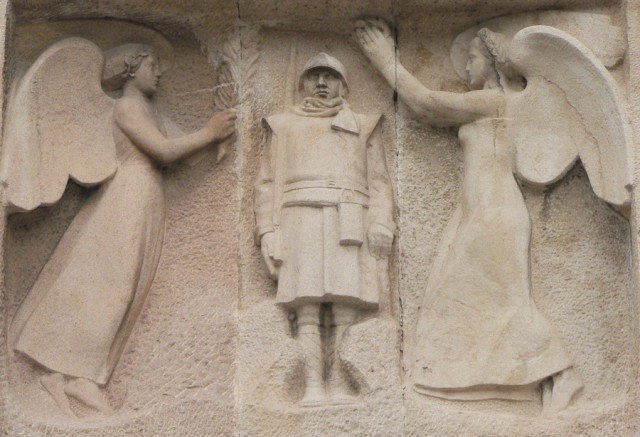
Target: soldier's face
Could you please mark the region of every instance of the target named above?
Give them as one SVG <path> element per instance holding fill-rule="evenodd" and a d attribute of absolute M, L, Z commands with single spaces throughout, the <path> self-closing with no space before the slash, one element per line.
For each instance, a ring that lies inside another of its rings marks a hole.
<path fill-rule="evenodd" d="M 323 99 L 332 99 L 341 95 L 342 82 L 341 77 L 333 70 L 326 68 L 319 68 L 308 71 L 304 77 L 303 84 L 306 97 L 313 97 Z"/>

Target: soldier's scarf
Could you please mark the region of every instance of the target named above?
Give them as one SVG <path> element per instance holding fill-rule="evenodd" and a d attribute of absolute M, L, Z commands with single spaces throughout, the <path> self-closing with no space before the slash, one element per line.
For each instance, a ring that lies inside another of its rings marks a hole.
<path fill-rule="evenodd" d="M 345 99 L 341 97 L 337 97 L 329 100 L 310 97 L 305 97 L 301 104 L 293 107 L 292 110 L 295 114 L 307 117 L 335 117 L 331 124 L 331 128 L 358 135 L 360 131 L 359 123 Z"/>

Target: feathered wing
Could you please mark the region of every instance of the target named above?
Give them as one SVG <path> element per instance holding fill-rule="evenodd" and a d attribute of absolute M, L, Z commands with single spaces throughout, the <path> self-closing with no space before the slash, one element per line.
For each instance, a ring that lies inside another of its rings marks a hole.
<path fill-rule="evenodd" d="M 513 37 L 509 54 L 510 62 L 527 80 L 526 90 L 508 96 L 507 116 L 512 117 L 509 134 L 516 147 L 516 162 L 517 174 L 526 181 L 538 184 L 548 184 L 562 177 L 579 157 L 584 165 L 595 194 L 612 205 L 625 207 L 630 201 L 630 187 L 629 155 L 632 145 L 631 131 L 627 113 L 614 79 L 593 53 L 577 40 L 566 33 L 549 26 L 531 26 L 520 31 Z"/>
<path fill-rule="evenodd" d="M 104 61 L 103 52 L 94 44 L 87 40 L 79 38 L 69 38 L 56 43 L 43 52 L 16 85 L 10 98 L 4 133 L 0 177 L 5 187 L 5 198 L 11 211 L 27 211 L 57 202 L 63 194 L 69 177 L 83 186 L 92 186 L 104 182 L 115 173 L 117 167 L 112 127 L 112 116 L 114 101 L 104 93 L 101 87 L 101 78 Z"/>

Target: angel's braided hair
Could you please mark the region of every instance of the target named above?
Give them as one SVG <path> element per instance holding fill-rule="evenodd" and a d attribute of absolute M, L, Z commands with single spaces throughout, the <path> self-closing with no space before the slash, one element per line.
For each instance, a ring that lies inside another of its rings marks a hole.
<path fill-rule="evenodd" d="M 132 77 L 138 69 L 146 57 L 153 54 L 153 48 L 145 45 L 141 45 L 139 52 L 124 58 L 125 71 L 121 73 L 125 77 Z"/>
<path fill-rule="evenodd" d="M 127 78 L 132 77 L 139 68 L 145 58 L 154 53 L 153 48 L 145 45 L 141 45 L 140 51 L 132 55 L 128 56 L 124 59 L 124 63 L 126 68 L 122 75 Z"/>
<path fill-rule="evenodd" d="M 487 28 L 483 28 L 478 31 L 477 35 L 493 59 L 497 66 L 508 65 L 508 46 L 505 35 L 493 32 Z"/>
<path fill-rule="evenodd" d="M 154 48 L 146 44 L 136 43 L 127 43 L 109 50 L 105 54 L 105 66 L 103 70 L 102 83 L 104 88 L 108 91 L 115 91 L 121 89 L 129 79 L 135 76 L 136 72 L 140 67 L 145 58 L 155 53 Z"/>
<path fill-rule="evenodd" d="M 492 31 L 487 28 L 483 28 L 478 31 L 477 36 L 490 60 L 492 60 L 494 67 L 498 76 L 498 84 L 503 87 L 502 81 L 510 81 L 521 82 L 524 80 L 514 69 L 509 61 L 509 40 L 506 35 Z"/>

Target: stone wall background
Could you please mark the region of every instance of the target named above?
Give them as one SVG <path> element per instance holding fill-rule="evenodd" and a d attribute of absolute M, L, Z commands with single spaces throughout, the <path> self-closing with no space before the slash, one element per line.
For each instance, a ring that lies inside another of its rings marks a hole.
<path fill-rule="evenodd" d="M 419 396 L 412 391 L 406 358 L 412 347 L 411 331 L 442 231 L 456 204 L 462 172 L 461 152 L 454 129 L 430 129 L 415 120 L 404 105 L 394 103 L 393 92 L 362 56 L 350 36 L 352 18 L 365 15 L 381 16 L 398 23 L 398 57 L 409 70 L 432 89 L 464 91 L 449 62 L 449 48 L 454 37 L 472 24 L 500 15 L 552 8 L 607 13 L 626 30 L 630 47 L 625 62 L 612 71 L 628 94 L 631 117 L 638 121 L 640 7 L 634 1 L 566 0 L 422 0 L 328 1 L 292 0 L 181 1 L 115 0 L 99 1 L 5 0 L 7 26 L 0 19 L 0 36 L 6 36 L 7 58 L 4 88 L 6 93 L 13 74 L 56 37 L 45 21 L 65 19 L 125 19 L 157 29 L 167 36 L 176 48 L 176 63 L 160 82 L 158 103 L 186 132 L 200 127 L 212 112 L 211 89 L 216 83 L 216 73 L 205 57 L 230 32 L 244 33 L 247 27 L 233 27 L 239 21 L 262 26 L 262 50 L 252 98 L 241 108 L 240 139 L 225 161 L 218 166 L 212 153 L 197 165 L 179 164 L 164 171 L 168 205 L 167 232 L 159 269 L 144 310 L 106 392 L 120 410 L 111 418 L 88 417 L 83 421 L 67 421 L 36 383 L 37 369 L 9 354 L 5 339 L 0 342 L 0 429 L 7 435 L 236 435 L 241 436 L 350 435 L 492 435 L 631 435 L 640 429 L 638 387 L 638 304 L 637 221 L 634 215 L 630 226 L 592 194 L 585 171 L 578 165 L 562 181 L 543 191 L 523 187 L 533 224 L 532 254 L 533 298 L 540 309 L 558 328 L 587 388 L 575 407 L 553 418 L 540 417 L 540 403 L 498 401 L 454 402 Z M 261 117 L 285 110 L 286 74 L 293 40 L 296 44 L 296 72 L 317 51 L 326 51 L 342 60 L 349 74 L 350 103 L 357 112 L 385 112 L 384 135 L 388 166 L 395 182 L 399 232 L 390 266 L 391 292 L 378 311 L 350 330 L 351 353 L 345 359 L 367 373 L 353 377 L 361 383 L 362 404 L 304 411 L 295 405 L 302 393 L 300 359 L 284 313 L 274 305 L 275 285 L 269 280 L 253 241 L 252 187 L 262 149 Z M 4 292 L 0 304 L 0 325 L 3 331 L 67 226 L 90 192 L 71 183 L 61 203 L 47 210 L 8 218 L 4 240 Z M 77 22 L 61 25 L 71 33 Z"/>

